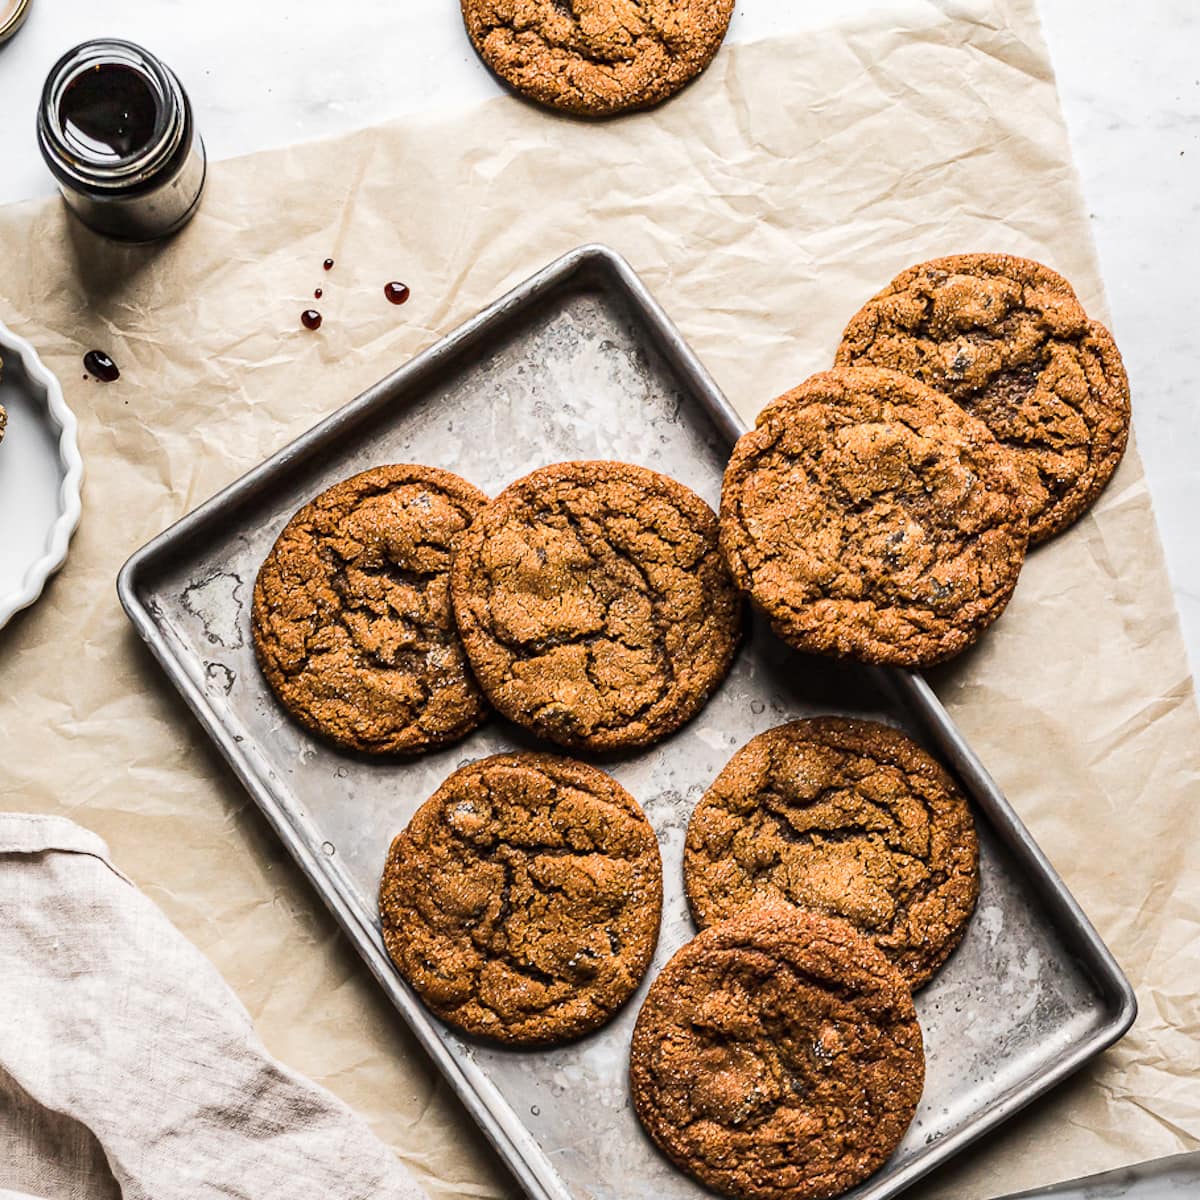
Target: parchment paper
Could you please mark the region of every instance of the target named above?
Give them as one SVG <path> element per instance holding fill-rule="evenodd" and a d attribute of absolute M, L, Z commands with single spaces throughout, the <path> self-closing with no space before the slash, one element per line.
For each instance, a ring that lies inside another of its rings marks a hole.
<path fill-rule="evenodd" d="M 214 165 L 201 214 L 175 241 L 157 248 L 113 248 L 73 225 L 57 202 L 19 206 L 0 214 L 0 316 L 39 348 L 79 416 L 87 472 L 83 521 L 66 567 L 37 605 L 0 634 L 0 743 L 5 807 L 67 814 L 102 834 L 120 864 L 214 961 L 250 1009 L 270 1050 L 340 1093 L 441 1196 L 510 1196 L 514 1187 L 400 1023 L 134 636 L 115 600 L 114 574 L 131 551 L 273 450 L 566 248 L 604 240 L 630 259 L 747 419 L 776 394 L 830 363 L 845 319 L 900 268 L 930 255 L 985 248 L 1035 256 L 1063 271 L 1102 320 L 1105 302 L 1048 60 L 1030 0 L 883 3 L 872 16 L 788 40 L 726 48 L 702 80 L 659 111 L 599 125 L 566 121 L 505 97 L 462 119 L 374 129 L 341 139 Z M 1142 1011 L 1134 1031 L 1099 1062 L 911 1194 L 971 1200 L 1200 1145 L 1200 1006 L 1195 998 L 1200 901 L 1200 725 L 1139 458 L 1133 448 L 1092 516 L 1031 556 L 1010 609 L 977 649 L 934 677 L 939 692 L 1135 983 Z M 82 381 L 81 354 L 95 345 L 112 353 L 124 373 L 116 385 Z M 320 285 L 325 325 L 312 335 L 297 320 Z M 381 289 L 392 278 L 412 286 L 406 307 L 388 305 Z"/>

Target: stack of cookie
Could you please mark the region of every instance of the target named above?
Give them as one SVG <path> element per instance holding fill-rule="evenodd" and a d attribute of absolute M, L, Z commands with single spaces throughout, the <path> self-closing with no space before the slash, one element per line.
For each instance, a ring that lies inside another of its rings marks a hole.
<path fill-rule="evenodd" d="M 1089 319 L 1067 281 L 1039 263 L 1003 255 L 964 255 L 927 262 L 904 272 L 864 306 L 848 325 L 833 370 L 815 376 L 769 405 L 736 447 L 726 474 L 722 500 L 722 547 L 737 583 L 755 599 L 784 640 L 803 650 L 910 668 L 931 666 L 964 650 L 1000 615 L 1012 593 L 1027 550 L 1076 522 L 1098 497 L 1125 452 L 1130 415 L 1128 382 L 1116 346 L 1105 327 Z"/>
<path fill-rule="evenodd" d="M 684 862 L 686 892 L 700 935 L 678 951 L 652 985 L 637 1021 L 630 1054 L 634 1108 L 656 1144 L 684 1170 L 724 1194 L 756 1200 L 823 1200 L 854 1186 L 879 1169 L 895 1150 L 915 1114 L 924 1081 L 924 1044 L 910 993 L 930 980 L 961 940 L 978 896 L 978 846 L 967 802 L 940 766 L 901 732 L 875 722 L 818 717 L 782 725 L 757 736 L 735 754 L 695 809 L 688 828 Z"/>

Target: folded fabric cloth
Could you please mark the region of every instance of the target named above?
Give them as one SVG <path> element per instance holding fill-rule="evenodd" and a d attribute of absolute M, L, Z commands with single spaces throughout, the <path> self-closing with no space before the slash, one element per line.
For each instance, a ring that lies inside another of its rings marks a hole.
<path fill-rule="evenodd" d="M 61 818 L 0 814 L 0 1200 L 9 1197 L 161 1200 L 235 1197 L 247 1200 L 427 1200 L 426 1194 L 357 1116 L 330 1094 L 271 1058 L 254 1033 L 249 1015 L 212 966 L 110 862 L 106 846 L 95 835 Z"/>

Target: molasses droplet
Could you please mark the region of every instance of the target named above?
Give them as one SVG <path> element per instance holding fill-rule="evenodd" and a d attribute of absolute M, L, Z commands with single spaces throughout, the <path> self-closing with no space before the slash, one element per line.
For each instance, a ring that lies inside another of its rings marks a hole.
<path fill-rule="evenodd" d="M 120 376 L 120 371 L 109 355 L 99 350 L 91 350 L 84 355 L 83 364 L 86 371 L 99 380 L 106 383 L 116 381 Z"/>
<path fill-rule="evenodd" d="M 321 313 L 313 309 L 307 309 L 301 315 L 301 322 L 305 328 L 314 331 L 320 328 L 322 321 L 322 317 Z"/>
<path fill-rule="evenodd" d="M 408 286 L 398 281 L 393 281 L 386 284 L 384 290 L 385 296 L 392 304 L 399 305 L 405 303 L 408 299 L 410 295 L 410 290 Z"/>
<path fill-rule="evenodd" d="M 331 258 L 326 258 L 323 263 L 323 268 L 325 271 L 329 271 L 333 268 L 334 264 L 334 260 Z"/>
<path fill-rule="evenodd" d="M 314 299 L 321 299 L 323 295 L 323 289 L 319 287 L 314 290 Z"/>

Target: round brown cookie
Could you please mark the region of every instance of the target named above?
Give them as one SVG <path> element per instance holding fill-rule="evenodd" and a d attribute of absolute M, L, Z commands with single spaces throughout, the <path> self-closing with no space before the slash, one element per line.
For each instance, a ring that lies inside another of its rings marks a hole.
<path fill-rule="evenodd" d="M 1037 262 L 1004 255 L 977 254 L 947 257 L 920 264 L 900 274 L 849 321 L 835 360 L 838 366 L 869 365 L 899 370 L 940 390 L 987 426 L 1013 456 L 1020 475 L 1032 543 L 1038 544 L 1069 526 L 1091 506 L 1111 477 L 1125 450 L 1130 422 L 1129 384 L 1118 350 L 1106 327 L 1088 318 L 1067 280 Z"/>
<path fill-rule="evenodd" d="M 483 721 L 488 707 L 469 670 L 452 618 L 448 576 L 451 544 L 488 501 L 483 493 L 451 472 L 415 465 L 392 465 L 369 470 L 330 487 L 293 516 L 259 570 L 254 590 L 251 634 L 262 671 L 279 700 L 302 725 L 340 745 L 369 753 L 412 753 L 459 739 Z"/>
<path fill-rule="evenodd" d="M 816 375 L 766 408 L 755 429 L 739 439 L 725 474 L 721 510 L 721 544 L 735 581 L 766 611 L 779 635 L 801 650 L 855 658 L 869 663 L 922 667 L 947 659 L 973 643 L 1008 603 L 1024 558 L 1026 530 L 1018 480 L 1009 457 L 985 428 L 940 393 L 899 373 L 869 368 L 842 368 Z"/>
<path fill-rule="evenodd" d="M 734 7 L 734 0 L 460 0 L 468 35 L 483 60 L 500 78 L 528 98 L 565 112 L 596 117 L 652 106 L 673 95 L 708 66 L 724 38 Z"/>
<path fill-rule="evenodd" d="M 757 907 L 707 929 L 676 953 L 651 986 L 636 1023 L 631 1050 L 631 1086 L 636 1113 L 656 1144 L 684 1171 L 721 1193 L 746 1200 L 819 1200 L 837 1195 L 873 1174 L 897 1147 L 915 1112 L 925 1078 L 922 1038 L 906 981 L 875 946 L 845 922 L 785 905 Z"/>
<path fill-rule="evenodd" d="M 602 750 L 648 744 L 673 731 L 696 713 L 729 668 L 740 634 L 742 605 L 720 556 L 716 515 L 690 489 L 654 471 L 621 462 L 565 462 L 540 469 L 511 485 L 486 507 L 456 548 L 451 575 L 455 616 L 474 671 L 490 700 L 502 714 L 542 736 L 568 746 Z"/>
<path fill-rule="evenodd" d="M 978 845 L 968 805 L 951 779 L 932 758 L 902 733 L 876 722 L 827 717 L 792 722 L 757 736 L 735 754 L 694 810 L 688 829 L 684 859 L 685 886 L 693 915 L 702 928 L 759 903 L 783 901 L 846 919 L 879 946 L 915 989 L 927 982 L 960 941 L 978 896 Z"/>
<path fill-rule="evenodd" d="M 607 774 L 584 764 L 547 755 L 520 754 L 489 757 L 456 771 L 419 810 L 391 846 L 381 884 L 380 907 L 385 946 L 402 975 L 438 1016 L 469 1033 L 512 1044 L 546 1044 L 580 1036 L 604 1023 L 635 990 L 649 964 L 657 941 L 662 901 L 661 861 L 654 832 L 636 801 Z"/>

